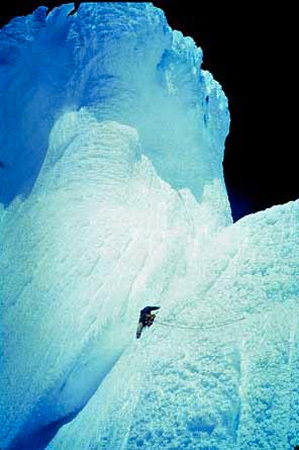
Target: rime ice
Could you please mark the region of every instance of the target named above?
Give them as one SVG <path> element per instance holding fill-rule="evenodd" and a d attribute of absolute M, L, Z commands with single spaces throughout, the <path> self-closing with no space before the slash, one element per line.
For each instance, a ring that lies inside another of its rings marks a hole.
<path fill-rule="evenodd" d="M 46 15 L 46 8 L 39 8 L 31 17 L 13 19 L 0 33 L 0 81 L 1 91 L 0 152 L 2 187 L 1 234 L 4 240 L 1 260 L 2 316 L 1 382 L 2 386 L 0 448 L 99 449 L 264 449 L 291 449 L 299 440 L 298 230 L 299 212 L 298 201 L 272 208 L 232 224 L 222 168 L 224 144 L 229 128 L 228 102 L 219 84 L 201 67 L 202 53 L 190 38 L 170 29 L 162 11 L 147 3 L 82 4 L 77 13 L 68 17 L 73 5 L 65 5 Z M 156 323 L 136 342 L 135 335 L 139 309 L 154 302 L 162 306 Z"/>

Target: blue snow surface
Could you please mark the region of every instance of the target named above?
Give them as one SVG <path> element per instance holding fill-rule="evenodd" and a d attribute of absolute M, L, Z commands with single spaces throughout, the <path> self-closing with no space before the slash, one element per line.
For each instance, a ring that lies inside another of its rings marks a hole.
<path fill-rule="evenodd" d="M 48 13 L 44 6 L 29 16 L 16 18 L 0 31 L 0 109 L 1 241 L 1 344 L 0 449 L 103 450 L 261 450 L 290 450 L 299 444 L 299 273 L 299 201 L 287 203 L 246 217 L 233 225 L 224 181 L 222 164 L 225 140 L 229 129 L 228 102 L 219 84 L 201 67 L 202 52 L 191 39 L 170 28 L 162 11 L 147 3 L 83 3 L 75 14 L 69 15 L 74 5 L 64 5 Z M 149 304 L 161 305 L 155 324 L 143 333 L 140 340 L 134 339 L 140 309 Z"/>

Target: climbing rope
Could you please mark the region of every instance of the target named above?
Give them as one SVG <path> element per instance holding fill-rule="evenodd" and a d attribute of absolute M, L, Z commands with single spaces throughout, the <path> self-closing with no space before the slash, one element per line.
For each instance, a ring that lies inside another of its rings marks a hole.
<path fill-rule="evenodd" d="M 175 326 L 169 322 L 166 322 L 160 321 L 156 319 L 155 322 L 159 325 L 174 328 L 176 328 L 188 330 L 196 330 L 203 331 L 207 330 L 216 329 L 222 327 L 245 320 L 246 318 L 247 317 L 243 316 L 238 318 L 237 319 L 219 323 L 214 325 L 206 326 L 195 327 L 179 325 L 175 325 Z"/>
<path fill-rule="evenodd" d="M 246 320 L 258 314 L 273 311 L 273 309 L 267 302 L 263 301 L 259 302 L 255 305 L 255 310 L 254 312 L 250 314 L 250 313 L 246 316 L 241 316 L 235 319 L 221 322 L 214 325 L 206 326 L 199 326 L 195 327 L 183 325 L 173 325 L 173 322 L 169 322 L 159 321 L 157 318 L 155 321 L 156 324 L 167 327 L 182 329 L 189 330 L 202 331 L 220 328 L 225 327 L 232 324 Z M 267 306 L 269 307 L 264 310 L 260 311 L 262 310 L 256 311 L 256 309 L 261 306 Z M 175 318 L 177 315 L 176 313 Z"/>
<path fill-rule="evenodd" d="M 256 311 L 246 316 L 241 316 L 235 319 L 224 321 L 213 325 L 205 326 L 204 325 L 200 326 L 175 325 L 171 322 L 159 321 L 161 320 L 157 319 L 155 321 L 156 324 L 166 327 L 176 328 L 181 329 L 198 331 L 202 331 L 220 328 L 223 327 L 246 320 L 250 319 L 252 316 L 256 316 L 258 314 L 268 312 L 272 312 L 274 308 L 269 308 L 269 305 L 267 304 L 268 308 L 262 311 Z M 255 305 L 255 307 L 264 306 L 266 305 L 266 302 L 260 302 Z"/>

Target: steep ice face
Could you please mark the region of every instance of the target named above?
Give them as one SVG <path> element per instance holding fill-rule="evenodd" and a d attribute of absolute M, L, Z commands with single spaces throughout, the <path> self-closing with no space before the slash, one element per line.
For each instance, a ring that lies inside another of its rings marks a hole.
<path fill-rule="evenodd" d="M 251 216 L 226 229 L 212 242 L 206 246 L 203 257 L 206 265 L 198 275 L 192 295 L 180 302 L 173 301 L 171 310 L 163 306 L 153 330 L 128 347 L 87 406 L 72 423 L 62 428 L 48 448 L 60 450 L 87 448 L 162 449 L 248 449 L 293 448 L 299 439 L 298 376 L 299 349 L 298 304 L 298 239 L 299 203 L 295 202 Z"/>
<path fill-rule="evenodd" d="M 16 19 L 1 31 L 0 43 L 1 51 L 0 82 L 3 93 L 1 107 L 1 170 L 3 177 L 1 224 L 4 246 L 0 264 L 3 294 L 1 324 L 3 343 L 1 350 L 2 381 L 0 447 L 44 449 L 63 424 L 75 419 L 61 430 L 49 447 L 58 449 L 83 448 L 210 448 L 268 448 L 268 430 L 277 449 L 297 443 L 298 395 L 297 385 L 298 345 L 297 306 L 298 202 L 276 208 L 232 225 L 221 165 L 229 120 L 226 97 L 210 74 L 200 69 L 202 52 L 187 38 L 169 28 L 162 12 L 149 4 L 103 3 L 81 5 L 77 13 L 68 17 L 72 5 L 62 6 L 47 16 L 43 7 L 30 16 Z M 136 343 L 135 332 L 139 309 L 153 302 L 162 306 L 156 325 Z"/>
<path fill-rule="evenodd" d="M 156 298 L 162 305 L 174 292 L 177 298 L 191 291 L 199 269 L 195 262 L 205 242 L 231 221 L 221 166 L 224 142 L 229 122 L 226 97 L 212 77 L 200 69 L 201 52 L 192 41 L 169 28 L 162 12 L 148 4 L 107 4 L 84 4 L 74 16 L 68 16 L 72 5 L 57 8 L 47 17 L 45 8 L 38 9 L 32 16 L 16 19 L 1 31 L 1 84 L 3 92 L 1 107 L 1 154 L 3 182 L 2 199 L 6 205 L 16 198 L 2 214 L 2 231 L 4 238 L 4 253 L 1 261 L 4 344 L 2 359 L 3 384 L 1 446 L 43 448 L 63 423 L 74 417 L 87 402 L 135 335 L 135 329 L 139 308 Z"/>
<path fill-rule="evenodd" d="M 59 116 L 66 111 L 77 111 L 84 106 L 93 111 L 98 121 L 113 120 L 133 127 L 138 130 L 143 154 L 149 156 L 160 176 L 175 188 L 189 188 L 200 201 L 205 186 L 218 177 L 223 185 L 222 164 L 224 141 L 228 131 L 229 119 L 226 97 L 219 86 L 207 72 L 200 70 L 202 53 L 190 38 L 184 38 L 181 33 L 170 30 L 162 11 L 147 4 L 103 3 L 99 5 L 85 3 L 74 16 L 67 16 L 73 5 L 66 5 L 55 9 L 46 17 L 46 8 L 40 7 L 31 17 L 15 19 L 0 32 L 1 73 L 0 78 L 1 93 L 0 158 L 6 169 L 2 171 L 1 199 L 6 205 L 19 194 L 28 195 L 37 177 L 47 151 L 49 133 Z"/>
<path fill-rule="evenodd" d="M 135 129 L 109 121 L 98 122 L 90 113 L 82 110 L 78 113 L 66 113 L 57 123 L 51 133 L 49 151 L 42 171 L 30 196 L 23 202 L 15 202 L 4 214 L 2 228 L 5 238 L 4 257 L 1 262 L 4 296 L 2 327 L 5 331 L 5 349 L 3 368 L 7 380 L 1 406 L 4 413 L 2 441 L 20 447 L 31 441 L 43 446 L 63 422 L 68 420 L 82 408 L 135 335 L 135 327 L 139 309 L 154 298 L 163 304 L 173 291 L 177 297 L 192 289 L 199 267 L 194 263 L 203 246 L 220 227 L 218 217 L 208 203 L 199 205 L 189 192 L 176 192 L 158 177 L 149 160 L 141 154 Z M 204 227 L 198 229 L 195 221 Z M 215 192 L 221 188 L 215 184 Z"/>

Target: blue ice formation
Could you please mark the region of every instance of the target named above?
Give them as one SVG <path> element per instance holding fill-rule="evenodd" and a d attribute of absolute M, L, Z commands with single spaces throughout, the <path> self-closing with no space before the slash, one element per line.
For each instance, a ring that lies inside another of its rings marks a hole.
<path fill-rule="evenodd" d="M 30 16 L 14 19 L 0 31 L 0 103 L 1 234 L 4 246 L 1 258 L 1 349 L 0 448 L 5 449 L 98 450 L 172 449 L 207 450 L 291 449 L 299 443 L 299 415 L 298 240 L 299 202 L 291 202 L 250 216 L 233 225 L 222 170 L 224 143 L 229 127 L 228 103 L 222 89 L 209 73 L 201 69 L 202 53 L 191 40 L 169 27 L 162 11 L 147 3 L 100 3 L 83 5 L 71 16 L 72 5 L 64 5 L 48 14 L 43 6 Z M 154 326 L 136 342 L 135 332 L 139 309 L 153 302 L 162 306 Z"/>

